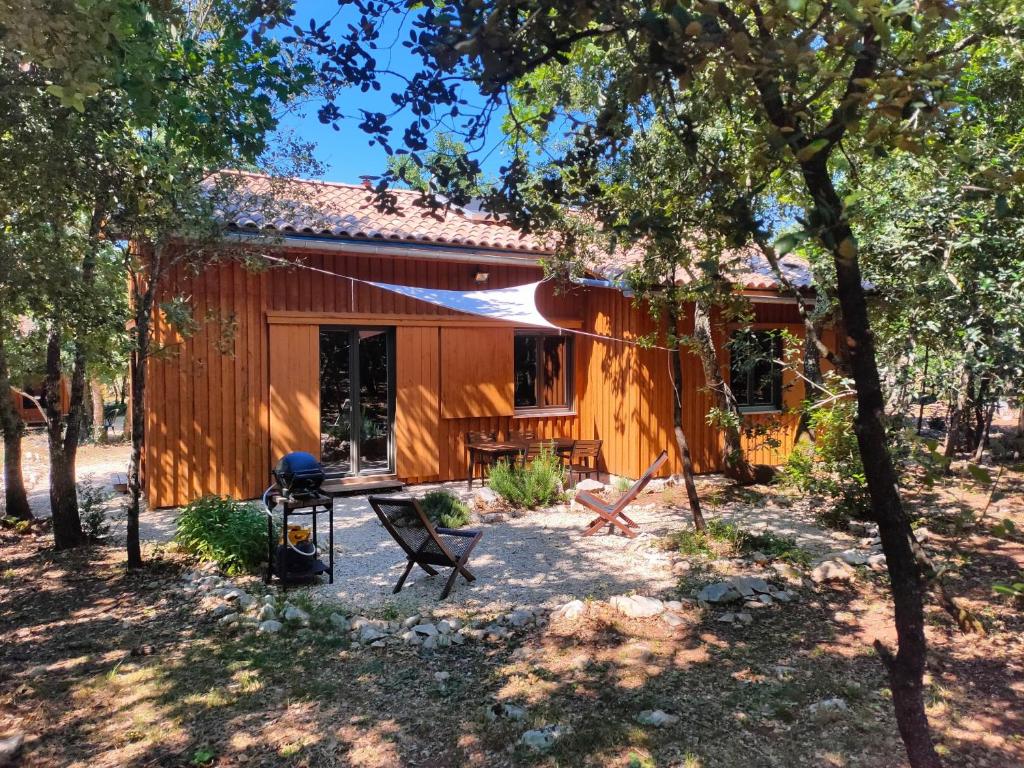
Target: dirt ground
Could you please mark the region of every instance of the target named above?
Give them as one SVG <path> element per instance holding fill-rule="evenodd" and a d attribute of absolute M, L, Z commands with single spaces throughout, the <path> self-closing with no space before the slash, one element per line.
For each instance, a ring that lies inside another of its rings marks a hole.
<path fill-rule="evenodd" d="M 799 602 L 762 611 L 751 626 L 722 624 L 712 612 L 689 607 L 683 627 L 671 632 L 656 620 L 629 620 L 600 608 L 578 624 L 556 622 L 515 634 L 508 642 L 470 644 L 428 652 L 403 646 L 358 649 L 320 623 L 304 633 L 229 635 L 180 592 L 180 573 L 192 564 L 161 547 L 147 547 L 148 568 L 129 575 L 119 548 L 98 546 L 64 554 L 53 551 L 46 533 L 19 535 L 4 529 L 0 537 L 0 736 L 17 730 L 26 734 L 21 765 L 31 768 L 133 766 L 423 766 L 628 766 L 632 768 L 737 766 L 904 766 L 906 761 L 894 724 L 886 678 L 870 643 L 893 640 L 884 575 L 861 568 L 855 581 L 839 587 L 805 585 Z M 948 766 L 1024 766 L 1024 618 L 1021 604 L 992 593 L 992 583 L 1019 580 L 1024 566 L 1024 467 L 1004 470 L 996 498 L 980 520 L 989 494 L 963 477 L 906 494 L 916 523 L 928 526 L 933 559 L 948 568 L 951 590 L 984 624 L 986 635 L 964 635 L 934 599 L 927 606 L 929 716 Z M 523 731 L 549 724 L 569 727 L 549 753 L 537 753 L 517 744 Z M 485 709 L 496 702 L 515 703 L 527 711 L 522 721 L 486 718 Z M 662 709 L 680 720 L 661 728 L 637 724 L 635 715 L 647 709 Z M 812 714 L 811 705 L 838 696 L 848 708 Z M 692 575 L 681 580 L 679 595 L 692 595 Z M 1016 531 L 1005 532 L 1005 518 L 1015 522 Z M 669 490 L 658 503 L 676 503 Z"/>

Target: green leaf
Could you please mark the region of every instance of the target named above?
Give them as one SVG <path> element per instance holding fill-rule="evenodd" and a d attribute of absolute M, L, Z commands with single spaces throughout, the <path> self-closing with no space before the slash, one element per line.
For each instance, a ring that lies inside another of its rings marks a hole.
<path fill-rule="evenodd" d="M 829 146 L 829 141 L 823 138 L 819 138 L 811 142 L 796 153 L 796 157 L 798 161 L 803 162 L 809 161 L 817 154 Z"/>
<path fill-rule="evenodd" d="M 774 245 L 780 257 L 784 256 L 793 250 L 803 239 L 802 233 L 788 233 L 783 235 L 776 240 Z"/>
<path fill-rule="evenodd" d="M 976 482 L 987 485 L 992 484 L 992 478 L 989 472 L 984 468 L 975 464 L 968 464 L 967 469 Z"/>

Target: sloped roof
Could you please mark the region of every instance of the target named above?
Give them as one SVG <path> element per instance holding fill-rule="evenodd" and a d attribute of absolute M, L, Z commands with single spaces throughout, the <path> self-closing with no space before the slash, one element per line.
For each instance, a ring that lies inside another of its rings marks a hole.
<path fill-rule="evenodd" d="M 267 232 L 282 236 L 326 237 L 343 240 L 448 246 L 491 250 L 495 254 L 535 255 L 538 259 L 552 253 L 551 242 L 541 236 L 522 232 L 510 224 L 483 211 L 454 207 L 434 211 L 424 205 L 419 191 L 396 189 L 388 191 L 395 196 L 394 211 L 381 211 L 373 192 L 368 186 L 289 178 L 276 178 L 250 173 L 222 174 L 231 179 L 229 202 L 219 214 L 238 231 Z M 741 249 L 722 255 L 722 274 L 736 286 L 748 290 L 774 290 L 781 287 L 771 267 L 762 254 L 754 249 Z M 813 286 L 809 263 L 790 253 L 780 259 L 780 264 L 789 281 L 797 288 L 804 289 Z M 594 271 L 609 275 L 619 273 L 642 257 L 642 252 L 635 246 L 626 252 L 603 258 Z"/>
<path fill-rule="evenodd" d="M 487 214 L 454 207 L 448 210 L 433 211 L 423 206 L 420 192 L 400 189 L 389 190 L 396 198 L 395 211 L 381 211 L 376 203 L 373 191 L 362 185 L 295 179 L 274 179 L 253 174 L 238 174 L 243 182 L 234 188 L 240 204 L 223 213 L 231 225 L 240 230 L 271 231 L 281 235 L 291 234 L 371 241 L 384 241 L 482 248 L 522 253 L 546 254 L 550 251 L 541 240 Z"/>

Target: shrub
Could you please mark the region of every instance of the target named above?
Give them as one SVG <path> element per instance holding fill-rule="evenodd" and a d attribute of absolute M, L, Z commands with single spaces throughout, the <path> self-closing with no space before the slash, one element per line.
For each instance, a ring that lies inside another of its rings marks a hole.
<path fill-rule="evenodd" d="M 780 477 L 782 482 L 806 493 L 824 496 L 832 500 L 832 505 L 822 509 L 818 515 L 819 521 L 831 527 L 845 528 L 850 518 L 863 519 L 870 510 L 870 500 L 854 429 L 855 403 L 850 399 L 838 399 L 827 407 L 811 408 L 805 405 L 811 431 L 815 436 L 815 442 L 796 446 L 790 455 Z"/>
<path fill-rule="evenodd" d="M 450 491 L 445 489 L 438 489 L 428 492 L 420 501 L 420 506 L 434 525 L 446 528 L 458 528 L 467 524 L 470 519 L 470 509 L 460 498 Z"/>
<path fill-rule="evenodd" d="M 687 556 L 703 556 L 710 557 L 739 556 L 759 551 L 772 558 L 806 566 L 810 560 L 810 554 L 798 546 L 794 539 L 780 536 L 769 531 L 753 534 L 732 523 L 726 522 L 718 518 L 707 521 L 707 530 L 703 532 L 686 530 L 674 533 L 667 540 L 669 548 Z"/>
<path fill-rule="evenodd" d="M 490 487 L 512 505 L 521 508 L 532 508 L 551 505 L 561 498 L 564 480 L 564 473 L 560 460 L 552 451 L 546 449 L 524 467 L 504 460 L 498 462 L 491 470 L 489 480 Z"/>
<path fill-rule="evenodd" d="M 184 507 L 178 520 L 175 540 L 186 550 L 205 560 L 216 562 L 228 575 L 254 571 L 265 558 L 267 550 L 267 528 L 266 515 L 258 505 L 250 503 L 238 503 L 227 497 L 206 496 Z"/>
<path fill-rule="evenodd" d="M 105 489 L 88 481 L 77 483 L 77 492 L 79 512 L 83 532 L 90 541 L 99 541 L 105 538 L 110 528 L 106 518 L 106 504 L 112 496 Z"/>

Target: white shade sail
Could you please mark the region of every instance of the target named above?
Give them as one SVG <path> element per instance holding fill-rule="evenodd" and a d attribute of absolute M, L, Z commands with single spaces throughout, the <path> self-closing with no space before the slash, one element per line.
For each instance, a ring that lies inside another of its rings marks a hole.
<path fill-rule="evenodd" d="M 499 289 L 460 291 L 414 287 L 367 281 L 373 286 L 449 309 L 486 318 L 507 321 L 517 325 L 550 328 L 559 328 L 542 316 L 536 305 L 536 291 L 540 282 Z"/>

